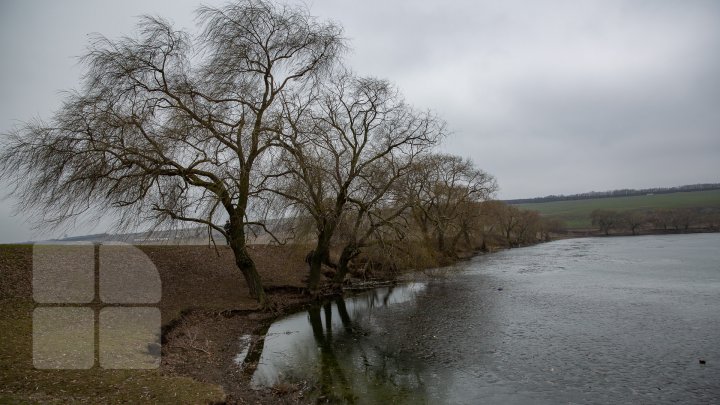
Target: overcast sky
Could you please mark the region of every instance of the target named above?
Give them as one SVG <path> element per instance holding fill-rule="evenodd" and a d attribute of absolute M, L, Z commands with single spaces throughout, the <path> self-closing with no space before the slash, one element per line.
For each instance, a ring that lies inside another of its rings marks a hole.
<path fill-rule="evenodd" d="M 497 197 L 504 199 L 622 188 L 637 188 L 720 181 L 720 1 L 608 0 L 588 1 L 372 0 L 317 0 L 306 3 L 312 14 L 342 24 L 353 48 L 347 63 L 359 74 L 381 77 L 396 83 L 413 106 L 432 109 L 447 121 L 452 132 L 442 149 L 473 159 L 477 165 L 497 177 L 501 189 Z M 0 0 L 0 133 L 8 130 L 19 121 L 49 116 L 61 101 L 60 91 L 76 88 L 82 71 L 75 58 L 83 53 L 90 33 L 100 33 L 111 38 L 132 33 L 138 14 L 164 15 L 179 27 L 195 30 L 194 13 L 200 1 Z M 12 200 L 0 201 L 0 243 L 38 238 L 22 216 L 12 216 Z M 74 234 L 103 230 L 84 227 L 69 233 Z M 0 196 L 6 194 L 7 186 L 0 183 Z M 205 1 L 201 4 L 221 4 L 225 1 Z"/>

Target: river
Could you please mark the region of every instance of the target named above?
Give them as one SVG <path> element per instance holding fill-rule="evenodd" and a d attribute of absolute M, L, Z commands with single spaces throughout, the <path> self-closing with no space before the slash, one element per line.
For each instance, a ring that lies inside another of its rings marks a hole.
<path fill-rule="evenodd" d="M 252 384 L 269 387 L 281 381 L 308 381 L 322 388 L 313 394 L 334 402 L 375 403 L 519 404 L 596 403 L 720 403 L 720 234 L 679 235 L 569 239 L 481 256 L 442 271 L 430 281 L 373 290 L 282 318 L 270 327 Z"/>

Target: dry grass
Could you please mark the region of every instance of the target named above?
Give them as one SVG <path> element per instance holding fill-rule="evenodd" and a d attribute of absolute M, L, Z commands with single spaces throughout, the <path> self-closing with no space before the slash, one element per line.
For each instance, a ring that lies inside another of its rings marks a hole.
<path fill-rule="evenodd" d="M 237 349 L 233 343 L 236 337 L 253 332 L 270 318 L 271 314 L 253 313 L 257 304 L 250 298 L 242 276 L 235 266 L 232 252 L 223 245 L 216 250 L 207 246 L 139 246 L 156 266 L 162 282 L 162 298 L 159 304 L 166 333 L 164 337 L 162 364 L 159 370 L 140 371 L 132 370 L 106 370 L 96 367 L 90 370 L 37 370 L 32 365 L 32 314 L 35 304 L 32 298 L 32 245 L 0 245 L 0 331 L 3 343 L 0 348 L 0 403 L 208 403 L 226 400 L 229 392 L 239 402 L 243 397 L 254 398 L 253 402 L 275 402 L 277 392 L 250 392 L 243 378 L 237 378 L 234 384 L 227 384 L 232 364 L 228 363 Z M 266 284 L 271 290 L 273 299 L 286 305 L 302 302 L 305 298 L 296 293 L 287 292 L 285 287 L 302 287 L 306 271 L 303 249 L 273 246 L 252 246 L 250 251 Z M 242 316 L 225 316 L 229 313 Z"/>

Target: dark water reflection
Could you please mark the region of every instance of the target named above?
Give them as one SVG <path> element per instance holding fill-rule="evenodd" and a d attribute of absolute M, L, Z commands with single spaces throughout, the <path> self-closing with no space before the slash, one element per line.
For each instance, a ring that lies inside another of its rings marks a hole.
<path fill-rule="evenodd" d="M 425 284 L 411 284 L 393 289 L 380 289 L 289 316 L 271 325 L 253 382 L 257 385 L 271 385 L 282 380 L 312 380 L 322 387 L 321 395 L 336 402 L 375 403 L 719 403 L 720 398 L 720 234 L 566 240 L 477 258 L 459 267 L 453 276 Z"/>
<path fill-rule="evenodd" d="M 273 324 L 268 331 L 259 365 L 253 377 L 253 383 L 257 386 L 271 386 L 281 381 L 311 380 L 318 383 L 321 388 L 318 395 L 334 402 L 373 403 L 424 401 L 427 396 L 423 391 L 424 384 L 418 371 L 424 369 L 420 361 L 415 365 L 380 346 L 377 336 L 385 336 L 389 333 L 385 326 L 376 322 L 376 316 L 392 306 L 410 302 L 427 287 L 422 283 L 413 283 L 395 287 L 381 288 L 314 307 L 305 312 L 289 316 Z"/>

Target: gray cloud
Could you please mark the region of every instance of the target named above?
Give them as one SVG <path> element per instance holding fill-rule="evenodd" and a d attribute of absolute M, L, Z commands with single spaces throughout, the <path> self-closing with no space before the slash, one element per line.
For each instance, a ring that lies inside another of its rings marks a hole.
<path fill-rule="evenodd" d="M 720 169 L 720 76 L 720 3 L 713 1 L 630 0 L 564 1 L 434 1 L 426 0 L 378 1 L 313 0 L 307 3 L 313 14 L 342 23 L 354 49 L 348 56 L 349 64 L 359 73 L 386 78 L 398 84 L 412 104 L 420 108 L 431 108 L 446 119 L 454 133 L 442 149 L 474 159 L 478 165 L 497 176 L 501 186 L 500 198 L 510 198 L 626 187 L 668 186 L 717 180 Z M 81 0 L 70 2 L 0 2 L 0 85 L 4 92 L 0 102 L 0 130 L 12 127 L 14 120 L 48 115 L 60 103 L 57 91 L 77 86 L 80 70 L 72 57 L 82 53 L 89 32 L 99 32 L 111 37 L 132 32 L 135 16 L 146 13 L 165 15 L 182 27 L 192 27 L 195 2 L 97 2 Z M 0 240 L 10 240 L 5 228 L 12 225 L 22 235 L 27 226 L 6 216 L 8 201 L 0 204 Z"/>
<path fill-rule="evenodd" d="M 403 17 L 394 25 L 386 18 L 374 26 L 373 38 L 384 38 L 383 46 L 374 50 L 373 42 L 357 41 L 353 63 L 398 81 L 415 105 L 430 106 L 447 118 L 456 135 L 444 146 L 448 151 L 473 157 L 477 163 L 499 177 L 503 198 L 604 189 L 717 181 L 720 144 L 718 115 L 720 88 L 717 75 L 720 39 L 720 11 L 716 2 L 611 2 L 505 2 L 451 2 L 448 7 L 405 9 L 396 2 L 391 11 Z M 347 15 L 349 33 L 364 20 L 372 20 L 372 4 L 365 9 L 357 8 Z M 401 55 L 418 55 L 401 60 L 386 49 L 404 49 Z M 369 60 L 358 55 L 374 55 Z"/>

